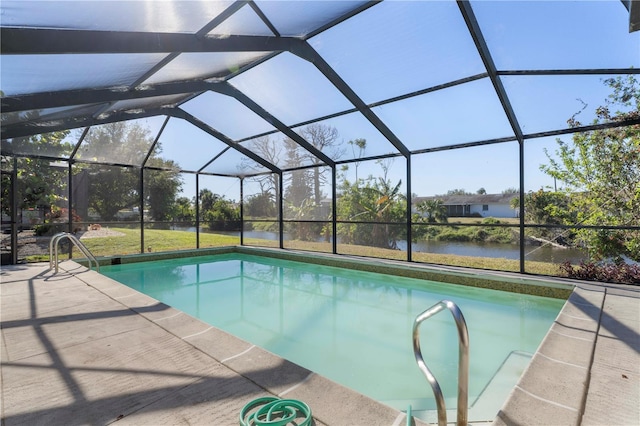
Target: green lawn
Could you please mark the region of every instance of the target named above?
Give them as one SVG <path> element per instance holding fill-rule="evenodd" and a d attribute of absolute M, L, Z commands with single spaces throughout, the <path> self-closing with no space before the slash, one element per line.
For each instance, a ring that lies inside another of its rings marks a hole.
<path fill-rule="evenodd" d="M 509 259 L 474 257 L 429 253 L 413 252 L 412 257 L 415 262 L 467 267 L 492 270 L 519 272 L 519 261 Z M 119 232 L 125 235 L 99 238 L 87 238 L 81 240 L 95 256 L 106 256 L 136 254 L 140 253 L 140 231 L 123 228 L 111 228 L 111 230 Z M 145 237 L 145 251 L 157 252 L 196 249 L 196 236 L 195 232 L 164 230 L 146 229 L 144 233 Z M 399 260 L 406 260 L 406 252 L 365 246 L 338 244 L 338 253 L 343 254 Z M 239 237 L 207 233 L 200 233 L 200 248 L 240 245 Z M 309 242 L 289 240 L 284 243 L 286 249 L 304 250 L 331 253 L 332 247 L 330 243 L 322 242 Z M 537 274 L 555 276 L 559 275 L 559 268 L 557 264 L 542 262 L 536 262 L 526 261 L 526 272 Z M 268 247 L 278 247 L 278 242 L 270 240 L 251 239 L 245 238 L 245 245 Z M 39 261 L 48 260 L 48 256 L 29 259 L 31 261 Z M 83 257 L 80 252 L 74 249 L 74 257 L 79 258 Z"/>

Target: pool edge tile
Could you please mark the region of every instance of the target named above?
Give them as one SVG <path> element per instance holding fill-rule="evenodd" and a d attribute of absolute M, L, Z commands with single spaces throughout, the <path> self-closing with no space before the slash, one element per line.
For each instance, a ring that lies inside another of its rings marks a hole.
<path fill-rule="evenodd" d="M 300 385 L 285 395 L 288 398 L 293 398 L 303 400 L 312 407 L 314 417 L 327 424 L 336 424 L 338 418 L 337 424 L 352 425 L 392 425 L 399 417 L 400 411 L 380 403 L 368 397 L 334 382 L 327 378 L 314 373 Z M 414 419 L 416 426 L 428 425 L 418 419 Z"/>
<path fill-rule="evenodd" d="M 512 391 L 508 400 L 510 403 L 504 405 L 499 411 L 492 425 L 497 426 L 530 425 L 574 425 L 579 424 L 580 416 L 580 412 L 567 407 L 560 406 L 551 401 L 541 399 L 534 396 L 516 386 Z"/>
<path fill-rule="evenodd" d="M 600 320 L 600 315 L 606 293 L 604 289 L 587 289 L 576 287 L 558 315 L 554 323 L 541 343 L 533 358 L 500 410 L 493 424 L 498 425 L 523 424 L 578 424 L 582 414 L 584 402 L 589 388 L 589 380 Z M 588 310 L 586 318 L 575 317 L 575 308 L 586 310 Z M 580 352 L 580 357 L 576 360 L 574 356 L 576 352 Z M 569 353 L 563 353 L 562 349 L 569 349 Z M 544 409 L 540 409 L 540 404 L 544 405 Z"/>

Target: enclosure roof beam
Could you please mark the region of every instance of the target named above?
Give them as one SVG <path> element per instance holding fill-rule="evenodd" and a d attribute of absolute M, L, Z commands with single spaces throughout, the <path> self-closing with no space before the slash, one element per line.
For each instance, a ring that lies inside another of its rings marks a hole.
<path fill-rule="evenodd" d="M 381 134 L 387 138 L 402 155 L 406 157 L 410 156 L 410 151 L 400 140 L 366 104 L 355 92 L 338 74 L 313 48 L 309 43 L 305 43 L 293 46 L 291 52 L 299 57 L 312 63 L 359 111 Z"/>
<path fill-rule="evenodd" d="M 522 143 L 523 139 L 523 134 L 514 111 L 501 80 L 498 76 L 497 69 L 483 35 L 474 13 L 468 0 L 456 0 L 465 22 L 483 63 L 488 73 L 493 86 L 513 131 L 518 141 Z"/>
<path fill-rule="evenodd" d="M 243 7 L 249 3 L 252 3 L 252 0 L 236 0 L 222 12 L 219 14 L 197 32 L 196 35 L 203 37 L 207 35 L 211 31 L 218 26 L 231 17 Z"/>
<path fill-rule="evenodd" d="M 362 4 L 358 7 L 338 17 L 332 21 L 320 27 L 306 35 L 305 34 L 304 40 L 308 40 L 321 33 L 336 26 L 349 19 L 380 3 L 383 0 L 371 0 L 367 2 Z"/>
<path fill-rule="evenodd" d="M 125 121 L 162 115 L 167 115 L 175 108 L 157 108 L 134 112 L 123 111 L 96 118 L 90 116 L 80 117 L 73 117 L 51 121 L 35 123 L 31 122 L 22 124 L 11 125 L 6 128 L 2 128 L 2 139 L 9 139 L 19 137 L 24 137 L 53 132 L 105 124 L 122 121 Z"/>
<path fill-rule="evenodd" d="M 136 99 L 149 98 L 160 96 L 178 95 L 183 94 L 187 96 L 210 90 L 216 90 L 216 86 L 223 82 L 212 82 L 193 80 L 181 82 L 162 83 L 151 85 L 145 85 L 132 89 L 125 89 L 118 87 L 95 89 L 80 89 L 44 92 L 30 94 L 1 97 L 2 113 L 79 105 Z"/>
<path fill-rule="evenodd" d="M 307 141 L 294 131 L 268 112 L 246 95 L 230 84 L 226 83 L 217 85 L 211 90 L 233 97 L 270 124 L 297 143 L 313 155 L 328 165 L 333 166 L 335 161 L 327 155 Z"/>
<path fill-rule="evenodd" d="M 45 29 L 2 27 L 0 31 L 0 43 L 2 54 L 66 54 L 147 53 L 198 52 L 258 52 L 291 51 L 305 42 L 300 39 L 292 37 L 258 36 L 238 35 L 212 36 L 202 37 L 194 34 L 148 32 Z"/>
<path fill-rule="evenodd" d="M 275 173 L 281 174 L 282 170 L 275 165 L 267 161 L 242 145 L 237 143 L 222 133 L 183 110 L 179 108 L 175 108 L 170 111 L 168 115 L 185 120 L 231 147 Z"/>

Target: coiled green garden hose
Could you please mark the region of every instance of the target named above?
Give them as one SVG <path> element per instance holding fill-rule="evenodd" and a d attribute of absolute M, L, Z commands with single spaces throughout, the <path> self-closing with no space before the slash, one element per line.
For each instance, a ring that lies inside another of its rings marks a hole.
<path fill-rule="evenodd" d="M 240 412 L 239 421 L 240 426 L 285 426 L 294 421 L 296 425 L 303 426 L 310 426 L 312 419 L 311 410 L 307 404 L 301 401 L 290 399 L 280 399 L 276 397 L 262 397 L 254 400 L 245 405 Z M 258 407 L 256 411 L 250 412 Z"/>

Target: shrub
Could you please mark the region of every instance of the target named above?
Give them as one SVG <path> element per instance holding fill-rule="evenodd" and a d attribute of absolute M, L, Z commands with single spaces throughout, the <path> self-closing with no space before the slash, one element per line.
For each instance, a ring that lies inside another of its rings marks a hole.
<path fill-rule="evenodd" d="M 585 280 L 636 285 L 640 285 L 640 265 L 632 265 L 624 263 L 605 263 L 583 262 L 574 267 L 569 261 L 560 264 L 560 274 L 570 278 Z"/>
<path fill-rule="evenodd" d="M 53 205 L 50 212 L 45 215 L 47 220 L 53 222 L 60 222 L 64 223 L 68 222 L 69 218 L 69 210 L 66 208 Z M 81 217 L 76 214 L 75 210 L 72 209 L 71 213 L 73 222 L 80 222 L 82 221 Z"/>
<path fill-rule="evenodd" d="M 35 236 L 43 236 L 52 235 L 53 227 L 48 223 L 44 223 L 46 224 L 41 224 L 34 226 L 34 232 Z"/>
<path fill-rule="evenodd" d="M 467 242 L 472 241 L 471 237 L 463 232 L 453 229 L 455 230 L 444 230 L 437 235 L 436 241 L 444 241 L 463 242 Z"/>
<path fill-rule="evenodd" d="M 483 225 L 484 224 L 499 224 L 501 223 L 500 220 L 492 217 L 488 217 L 482 220 Z"/>

